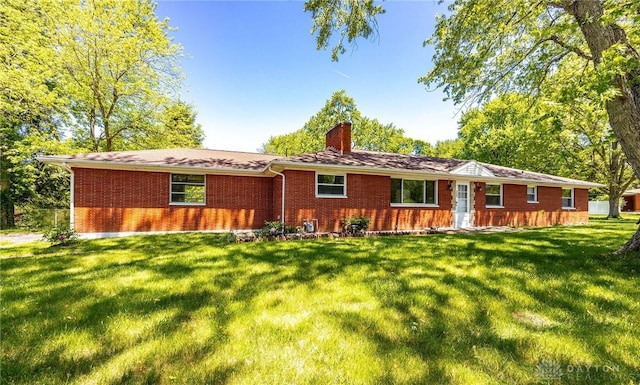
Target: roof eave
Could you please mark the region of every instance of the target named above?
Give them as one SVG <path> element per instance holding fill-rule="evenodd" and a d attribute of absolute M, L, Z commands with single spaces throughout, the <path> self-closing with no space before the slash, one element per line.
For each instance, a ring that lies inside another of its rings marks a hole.
<path fill-rule="evenodd" d="M 312 163 L 286 162 L 287 161 L 273 160 L 271 166 L 278 171 L 287 170 L 307 170 L 312 171 L 323 170 L 343 172 L 349 172 L 367 175 L 411 175 L 434 176 L 453 176 L 448 172 L 429 171 L 419 170 L 411 170 L 395 168 L 370 167 L 360 166 L 353 166 L 332 164 Z"/>
<path fill-rule="evenodd" d="M 167 172 L 199 173 L 201 174 L 215 174 L 236 175 L 267 176 L 266 172 L 268 165 L 261 169 L 252 170 L 196 166 L 190 165 L 146 164 L 127 162 L 104 161 L 84 160 L 45 156 L 35 158 L 44 163 L 52 164 L 67 168 L 81 168 L 104 169 L 134 171 Z"/>
<path fill-rule="evenodd" d="M 450 180 L 460 180 L 507 183 L 520 182 L 515 184 L 528 184 L 540 186 L 584 188 L 600 188 L 605 186 L 597 183 L 577 181 L 569 181 L 565 182 L 557 181 L 544 181 L 521 178 L 454 174 L 450 171 L 432 171 L 360 166 L 355 166 L 332 164 L 293 162 L 276 159 L 269 162 L 264 168 L 252 170 L 195 166 L 187 165 L 146 164 L 127 162 L 84 160 L 52 156 L 36 157 L 39 161 L 64 167 L 141 171 L 162 172 L 175 172 L 248 176 L 274 176 L 275 174 L 268 170 L 270 166 L 276 171 L 282 171 L 286 169 L 295 170 L 306 170 L 313 171 L 324 170 L 338 172 L 347 172 L 370 175 L 407 176 L 435 177 Z"/>
<path fill-rule="evenodd" d="M 449 180 L 463 180 L 487 182 L 513 183 L 515 181 L 522 182 L 517 184 L 528 184 L 542 186 L 564 187 L 587 188 L 597 188 L 604 187 L 604 185 L 590 182 L 574 181 L 576 182 L 544 181 L 521 178 L 496 177 L 459 174 L 454 174 L 449 171 L 440 172 L 436 171 L 412 170 L 393 168 L 369 167 L 328 164 L 291 162 L 275 160 L 270 164 L 279 171 L 287 169 L 306 170 L 333 170 L 343 172 L 347 172 L 351 171 L 354 173 L 376 175 L 412 175 L 442 177 Z"/>

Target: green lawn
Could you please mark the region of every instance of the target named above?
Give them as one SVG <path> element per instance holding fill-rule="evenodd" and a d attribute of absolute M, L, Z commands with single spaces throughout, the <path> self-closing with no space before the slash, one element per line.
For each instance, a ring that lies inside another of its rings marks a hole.
<path fill-rule="evenodd" d="M 231 244 L 212 234 L 146 236 L 88 241 L 67 247 L 51 247 L 41 242 L 0 249 L 2 284 L 0 382 L 4 384 L 473 384 L 638 384 L 640 379 L 640 257 L 609 255 L 635 231 L 635 219 L 605 221 L 597 218 L 588 226 L 543 228 L 503 234 L 439 235 Z"/>

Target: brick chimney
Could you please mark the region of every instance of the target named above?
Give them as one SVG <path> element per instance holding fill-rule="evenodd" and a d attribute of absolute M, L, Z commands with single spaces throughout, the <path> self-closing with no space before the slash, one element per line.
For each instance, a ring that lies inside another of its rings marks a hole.
<path fill-rule="evenodd" d="M 351 122 L 341 122 L 332 128 L 326 135 L 326 149 L 332 148 L 338 151 L 342 154 L 351 152 Z"/>

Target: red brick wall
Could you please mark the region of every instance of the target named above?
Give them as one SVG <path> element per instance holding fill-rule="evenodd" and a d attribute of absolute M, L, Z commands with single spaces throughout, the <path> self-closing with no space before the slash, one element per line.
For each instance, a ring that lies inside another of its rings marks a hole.
<path fill-rule="evenodd" d="M 371 219 L 370 230 L 414 230 L 432 227 L 449 226 L 451 221 L 451 193 L 447 188 L 447 181 L 439 181 L 439 208 L 418 208 L 390 207 L 390 177 L 358 174 L 348 174 L 346 182 L 347 188 L 347 198 L 317 198 L 315 192 L 315 183 L 316 173 L 311 171 L 297 171 L 289 170 L 285 171 L 286 179 L 286 196 L 285 213 L 287 225 L 301 225 L 304 219 L 318 218 L 319 231 L 341 231 L 341 219 L 357 215 L 363 215 Z"/>
<path fill-rule="evenodd" d="M 588 222 L 588 189 L 574 189 L 574 209 L 562 209 L 562 189 L 558 187 L 550 187 L 538 186 L 538 203 L 527 203 L 526 185 L 503 184 L 503 208 L 486 208 L 486 187 L 484 183 L 477 183 L 476 186 L 482 186 L 482 191 L 475 191 L 475 226 L 546 226 L 558 224 L 572 224 Z"/>
<path fill-rule="evenodd" d="M 624 196 L 623 199 L 623 204 L 622 211 L 629 212 L 633 212 L 640 211 L 640 194 L 634 194 L 636 195 L 628 196 Z"/>
<path fill-rule="evenodd" d="M 281 214 L 281 178 L 206 175 L 206 206 L 182 206 L 169 204 L 170 173 L 89 169 L 74 169 L 75 179 L 75 226 L 78 232 L 125 232 L 148 231 L 256 229 L 263 227 L 265 221 L 278 220 Z M 390 177 L 358 174 L 347 174 L 347 198 L 317 198 L 315 194 L 315 172 L 287 170 L 286 174 L 286 187 L 285 224 L 300 226 L 304 219 L 318 218 L 319 231 L 340 231 L 342 218 L 363 215 L 371 219 L 370 230 L 415 230 L 433 227 L 447 227 L 451 225 L 451 193 L 448 189 L 446 179 L 438 182 L 438 207 L 391 207 L 390 202 Z M 538 187 L 538 203 L 527 203 L 525 185 L 503 184 L 503 209 L 485 208 L 485 185 L 474 194 L 475 207 L 474 226 L 496 225 L 535 226 L 588 222 L 588 195 L 586 189 L 575 189 L 575 209 L 561 209 L 561 188 Z"/>
<path fill-rule="evenodd" d="M 342 122 L 333 127 L 325 136 L 325 144 L 327 148 L 332 147 L 342 152 L 346 153 L 351 152 L 351 123 L 346 122 Z"/>
<path fill-rule="evenodd" d="M 206 206 L 182 206 L 169 204 L 170 173 L 88 169 L 74 169 L 75 227 L 78 232 L 124 232 L 147 231 L 253 229 L 262 227 L 265 220 L 270 220 L 272 216 L 272 178 L 210 175 L 206 175 Z"/>

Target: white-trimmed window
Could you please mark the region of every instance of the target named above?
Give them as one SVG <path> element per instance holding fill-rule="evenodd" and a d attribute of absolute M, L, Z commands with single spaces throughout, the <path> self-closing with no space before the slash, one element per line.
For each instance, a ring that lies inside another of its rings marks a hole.
<path fill-rule="evenodd" d="M 562 191 L 562 207 L 565 208 L 574 208 L 574 189 L 570 189 L 563 188 Z"/>
<path fill-rule="evenodd" d="M 171 174 L 170 203 L 172 204 L 199 205 L 205 205 L 205 175 L 179 174 Z"/>
<path fill-rule="evenodd" d="M 486 184 L 486 207 L 501 207 L 503 202 L 502 197 L 502 185 L 498 184 Z"/>
<path fill-rule="evenodd" d="M 320 197 L 346 197 L 346 175 L 321 174 L 319 172 L 316 176 L 316 195 Z"/>
<path fill-rule="evenodd" d="M 538 203 L 538 191 L 537 186 L 527 186 L 527 202 L 530 203 Z"/>
<path fill-rule="evenodd" d="M 426 205 L 437 205 L 437 183 L 433 180 L 421 180 L 397 179 L 391 178 L 391 204 Z"/>

